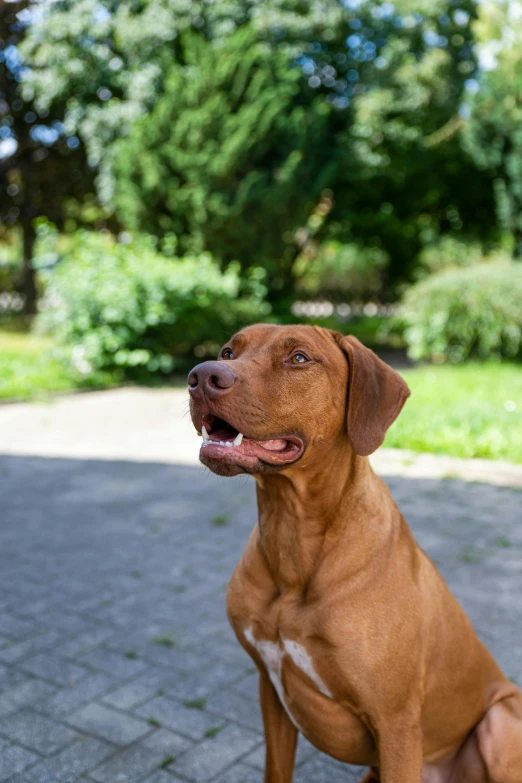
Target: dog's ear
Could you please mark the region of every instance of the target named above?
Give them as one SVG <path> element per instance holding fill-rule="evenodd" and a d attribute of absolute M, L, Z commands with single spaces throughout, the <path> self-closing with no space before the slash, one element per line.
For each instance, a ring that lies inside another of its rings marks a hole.
<path fill-rule="evenodd" d="M 349 440 L 355 452 L 360 455 L 366 456 L 372 453 L 382 444 L 387 430 L 397 417 L 411 392 L 402 377 L 376 356 L 374 352 L 367 348 L 354 336 L 345 336 L 338 332 L 334 332 L 334 338 L 347 357 L 349 366 L 347 426 Z"/>

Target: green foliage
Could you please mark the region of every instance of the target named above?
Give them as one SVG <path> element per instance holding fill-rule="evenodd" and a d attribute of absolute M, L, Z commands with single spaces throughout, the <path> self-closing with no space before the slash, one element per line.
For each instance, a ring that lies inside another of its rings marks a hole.
<path fill-rule="evenodd" d="M 487 239 L 495 229 L 492 184 L 460 146 L 460 109 L 465 84 L 476 72 L 472 26 L 477 11 L 474 0 L 399 0 L 394 4 L 373 0 L 344 4 L 336 0 L 268 0 L 262 3 L 226 0 L 122 0 L 59 0 L 44 5 L 22 48 L 29 67 L 24 83 L 24 94 L 42 109 L 57 101 L 66 101 L 66 129 L 79 135 L 96 170 L 99 198 L 132 227 L 159 235 L 172 230 L 179 236 L 182 252 L 208 250 L 221 264 L 238 259 L 243 269 L 262 264 L 268 272 L 267 284 L 271 302 L 291 298 L 300 254 L 309 259 L 313 244 L 328 238 L 373 249 L 388 261 L 382 275 L 388 296 L 396 290 L 398 282 L 411 279 L 418 252 L 441 234 L 465 232 Z M 331 205 L 318 212 L 322 201 Z"/>
<path fill-rule="evenodd" d="M 23 43 L 33 18 L 39 13 L 34 7 L 41 5 L 35 0 L 16 0 L 8 3 L 0 3 L 0 110 L 2 128 L 0 160 L 0 223 L 2 234 L 15 227 L 22 237 L 20 281 L 19 286 L 25 297 L 25 312 L 31 315 L 36 312 L 37 284 L 32 258 L 35 237 L 33 219 L 39 216 L 46 216 L 63 227 L 81 200 L 94 191 L 92 172 L 87 167 L 84 151 L 77 136 L 67 132 L 63 123 L 66 99 L 65 95 L 55 96 L 44 109 L 39 109 L 34 95 L 24 91 L 23 84 L 29 70 L 22 54 Z"/>
<path fill-rule="evenodd" d="M 41 315 L 41 326 L 52 332 L 61 343 L 67 346 L 77 370 L 88 374 L 93 369 L 102 369 L 137 378 L 152 374 L 166 375 L 211 352 L 231 333 L 246 322 L 262 319 L 268 310 L 262 299 L 263 289 L 256 269 L 241 289 L 237 266 L 230 266 L 222 273 L 208 254 L 177 259 L 159 253 L 151 239 L 142 237 L 128 244 L 115 243 L 108 237 L 95 233 L 79 232 L 65 259 L 48 275 L 47 296 L 50 307 Z"/>
<path fill-rule="evenodd" d="M 383 284 L 382 273 L 388 261 L 386 254 L 380 249 L 375 247 L 364 248 L 354 244 L 348 244 L 332 241 L 323 244 L 314 257 L 308 260 L 304 254 L 300 257 L 295 266 L 298 293 L 313 296 L 320 295 L 345 301 L 364 300 L 371 300 L 381 295 Z"/>
<path fill-rule="evenodd" d="M 467 232 L 486 239 L 491 235 L 493 200 L 491 188 L 468 154 L 463 153 L 459 136 L 462 125 L 459 113 L 466 82 L 475 74 L 476 64 L 473 48 L 472 21 L 476 13 L 475 3 L 459 3 L 458 12 L 451 4 L 402 2 L 394 4 L 393 11 L 376 10 L 369 2 L 358 5 L 356 16 L 362 20 L 361 29 L 347 40 L 368 51 L 375 45 L 375 55 L 357 67 L 358 76 L 350 99 L 350 122 L 346 127 L 346 145 L 352 156 L 333 188 L 336 205 L 330 217 L 330 233 L 346 241 L 350 239 L 365 247 L 376 247 L 387 254 L 389 262 L 383 275 L 387 295 L 394 295 L 398 283 L 412 279 L 419 252 L 441 235 Z M 341 52 L 341 40 L 335 42 Z"/>
<path fill-rule="evenodd" d="M 410 356 L 415 359 L 431 359 L 441 362 L 447 360 L 454 363 L 461 362 L 471 357 L 485 358 L 522 357 L 522 264 L 498 261 L 459 269 L 448 269 L 412 286 L 403 299 L 402 316 L 406 326 L 404 334 Z"/>
<path fill-rule="evenodd" d="M 482 262 L 484 254 L 481 243 L 469 239 L 465 240 L 450 236 L 444 236 L 440 240 L 425 247 L 419 255 L 416 276 L 421 278 L 427 275 L 439 272 L 449 268 L 458 267 L 467 267 Z"/>
<path fill-rule="evenodd" d="M 95 388 L 112 382 L 108 375 L 94 374 L 87 378 L 80 376 L 74 372 L 57 356 L 54 343 L 49 339 L 21 331 L 11 331 L 6 327 L 0 327 L 0 399 L 26 399 L 45 398 L 49 393 L 69 391 L 76 388 Z"/>
<path fill-rule="evenodd" d="M 0 257 L 0 293 L 5 292 L 13 292 L 18 290 L 20 285 L 20 266 L 18 262 L 9 256 L 7 257 Z"/>
<path fill-rule="evenodd" d="M 318 202 L 338 163 L 335 149 L 325 143 L 329 136 L 329 105 L 316 96 L 303 96 L 300 68 L 290 67 L 287 56 L 260 43 L 251 29 L 242 28 L 222 41 L 206 42 L 198 35 L 186 33 L 178 43 L 180 62 L 173 63 L 166 75 L 162 92 L 151 111 L 133 125 L 128 135 L 114 146 L 114 173 L 117 185 L 114 201 L 119 219 L 131 228 L 160 235 L 172 230 L 179 236 L 183 250 L 200 251 L 205 248 L 225 264 L 239 258 L 244 269 L 264 263 L 272 287 L 283 289 L 296 254 L 293 230 L 307 222 L 311 202 Z"/>
<path fill-rule="evenodd" d="M 507 362 L 470 362 L 463 365 L 424 366 L 400 372 L 410 387 L 412 393 L 399 417 L 389 430 L 385 442 L 386 447 L 409 449 L 413 451 L 443 454 L 466 458 L 480 458 L 511 461 L 522 464 L 522 373 L 520 365 Z"/>
<path fill-rule="evenodd" d="M 272 0 L 255 8 L 243 0 L 195 0 L 188 4 L 183 0 L 84 0 L 79 4 L 73 0 L 58 0 L 40 9 L 37 24 L 33 25 L 23 48 L 24 57 L 33 67 L 25 76 L 24 94 L 44 109 L 60 98 L 68 102 L 67 127 L 75 130 L 85 143 L 90 163 L 98 169 L 98 188 L 103 202 L 110 203 L 115 192 L 112 168 L 112 142 L 126 134 L 134 121 L 152 109 L 163 92 L 166 78 L 174 66 L 180 66 L 184 77 L 182 93 L 175 98 L 184 100 L 185 88 L 190 93 L 192 79 L 198 80 L 198 69 L 184 59 L 188 39 L 199 38 L 203 47 L 225 46 L 236 31 L 252 23 L 262 39 L 277 44 L 277 48 L 293 57 L 301 50 L 303 40 L 310 42 L 328 32 L 346 13 L 336 0 L 329 0 L 319 10 L 311 0 Z"/>
<path fill-rule="evenodd" d="M 513 236 L 516 254 L 522 257 L 522 19 L 512 3 L 484 3 L 476 28 L 479 50 L 485 52 L 487 66 L 482 72 L 474 92 L 469 98 L 466 108 L 470 116 L 463 133 L 463 144 L 472 156 L 478 168 L 486 173 L 493 183 L 496 202 L 497 217 L 500 228 Z"/>

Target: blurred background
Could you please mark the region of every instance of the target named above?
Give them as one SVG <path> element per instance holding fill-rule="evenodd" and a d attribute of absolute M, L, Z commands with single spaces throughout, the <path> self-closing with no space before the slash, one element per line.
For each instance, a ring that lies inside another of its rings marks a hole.
<path fill-rule="evenodd" d="M 415 394 L 388 437 L 387 445 L 460 456 L 522 461 L 522 273 L 522 3 L 512 0 L 322 0 L 42 0 L 14 0 L 0 5 L 0 399 L 30 399 L 54 392 L 134 383 L 156 385 L 176 383 L 195 362 L 214 355 L 220 344 L 244 323 L 259 321 L 317 323 L 356 335 L 403 372 Z"/>
<path fill-rule="evenodd" d="M 257 516 L 251 479 L 218 479 L 198 465 L 199 440 L 187 414 L 186 371 L 210 356 L 240 327 L 251 322 L 315 323 L 356 335 L 406 377 L 413 394 L 374 459 L 420 544 L 427 550 L 509 678 L 522 684 L 522 532 L 520 507 L 522 471 L 522 2 L 510 0 L 0 0 L 0 404 L 0 445 L 0 783 L 259 783 L 265 763 L 257 675 L 228 627 L 224 591 Z M 362 772 L 322 756 L 300 737 L 294 783 L 359 782 Z"/>

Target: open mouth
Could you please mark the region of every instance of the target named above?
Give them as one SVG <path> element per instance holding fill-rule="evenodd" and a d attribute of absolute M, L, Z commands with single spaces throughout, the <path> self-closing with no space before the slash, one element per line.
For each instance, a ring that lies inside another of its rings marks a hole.
<path fill-rule="evenodd" d="M 234 464 L 249 469 L 254 469 L 259 460 L 268 465 L 281 466 L 294 462 L 301 456 L 304 450 L 304 443 L 299 437 L 292 435 L 285 435 L 280 437 L 264 440 L 250 438 L 223 419 L 210 413 L 206 413 L 202 416 L 201 425 L 201 433 L 203 441 L 199 458 L 204 462 L 223 461 L 230 465 Z"/>

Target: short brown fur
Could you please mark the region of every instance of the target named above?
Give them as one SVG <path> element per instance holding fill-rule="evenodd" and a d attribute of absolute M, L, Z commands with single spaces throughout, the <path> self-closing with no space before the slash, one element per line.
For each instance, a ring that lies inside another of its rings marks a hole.
<path fill-rule="evenodd" d="M 287 712 L 316 747 L 340 761 L 371 767 L 364 783 L 522 783 L 522 692 L 505 677 L 472 628 L 471 623 L 428 556 L 418 546 L 385 485 L 374 473 L 366 457 L 382 443 L 387 428 L 399 413 L 409 393 L 404 380 L 356 340 L 318 327 L 259 325 L 245 329 L 229 345 L 235 346 L 232 367 L 238 381 L 212 405 L 213 412 L 253 438 L 262 440 L 294 432 L 306 442 L 304 454 L 290 467 L 264 466 L 255 472 L 259 518 L 226 593 L 228 614 L 238 639 L 254 660 L 260 672 L 260 697 L 266 736 L 265 783 L 292 783 L 297 730 Z M 286 638 L 305 647 L 317 674 L 331 695 L 325 695 L 289 655 L 283 658 L 282 669 L 285 709 L 268 675 L 262 656 L 246 635 L 248 628 L 256 639 L 279 644 Z M 286 362 L 291 338 L 313 358 L 310 366 L 293 369 Z M 197 430 L 201 429 L 202 404 L 192 401 L 192 417 Z M 215 471 L 233 475 L 234 471 L 212 466 Z"/>

